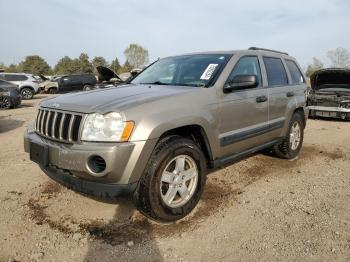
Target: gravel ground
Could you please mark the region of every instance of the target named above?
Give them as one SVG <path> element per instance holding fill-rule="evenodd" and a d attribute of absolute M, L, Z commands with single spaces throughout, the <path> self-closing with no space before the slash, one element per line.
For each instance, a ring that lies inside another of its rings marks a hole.
<path fill-rule="evenodd" d="M 135 210 L 127 197 L 113 201 L 90 198 L 71 191 L 51 181 L 29 159 L 23 150 L 23 132 L 35 115 L 36 106 L 45 95 L 39 95 L 33 100 L 23 102 L 22 108 L 0 111 L 0 237 L 0 261 L 222 261 L 350 261 L 350 123 L 326 120 L 309 120 L 305 134 L 305 143 L 299 158 L 292 161 L 281 160 L 267 155 L 259 154 L 214 172 L 209 175 L 204 195 L 199 205 L 189 217 L 177 223 L 165 225 L 155 223 L 146 219 Z"/>

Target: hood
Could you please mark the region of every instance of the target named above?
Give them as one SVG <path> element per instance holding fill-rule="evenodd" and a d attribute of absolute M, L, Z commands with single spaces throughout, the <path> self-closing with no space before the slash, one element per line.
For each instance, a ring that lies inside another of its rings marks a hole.
<path fill-rule="evenodd" d="M 330 91 L 334 90 L 343 89 L 348 89 L 350 92 L 350 70 L 348 69 L 336 68 L 331 68 L 327 69 L 324 69 L 314 72 L 310 77 L 311 88 L 316 91 L 320 89 L 330 89 Z"/>
<path fill-rule="evenodd" d="M 122 79 L 112 70 L 106 67 L 102 66 L 97 66 L 96 69 L 98 72 L 99 76 L 99 80 L 104 81 L 110 81 L 110 79 L 115 78 L 116 78 L 122 81 Z"/>
<path fill-rule="evenodd" d="M 136 85 L 131 84 L 110 88 L 100 89 L 58 96 L 53 98 L 42 101 L 41 106 L 44 107 L 70 111 L 85 113 L 94 113 L 92 112 L 106 113 L 112 111 L 122 111 L 130 107 L 150 102 L 156 100 L 183 94 L 196 90 L 198 90 L 198 87 L 188 87 L 156 85 Z"/>

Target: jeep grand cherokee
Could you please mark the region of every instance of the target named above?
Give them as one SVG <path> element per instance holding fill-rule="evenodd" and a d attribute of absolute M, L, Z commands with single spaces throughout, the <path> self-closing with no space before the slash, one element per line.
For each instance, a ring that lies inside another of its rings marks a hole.
<path fill-rule="evenodd" d="M 307 116 L 305 77 L 295 59 L 286 53 L 258 48 L 248 50 L 196 53 L 164 58 L 153 63 L 127 84 L 118 87 L 60 96 L 44 101 L 40 105 L 34 126 L 27 129 L 24 138 L 25 151 L 30 154 L 30 159 L 38 164 L 45 174 L 60 183 L 77 191 L 104 197 L 115 197 L 121 194 L 132 194 L 135 206 L 147 217 L 160 221 L 175 221 L 185 216 L 198 204 L 205 185 L 207 170 L 221 166 L 261 150 L 271 148 L 277 156 L 288 159 L 295 158 L 301 149 Z"/>

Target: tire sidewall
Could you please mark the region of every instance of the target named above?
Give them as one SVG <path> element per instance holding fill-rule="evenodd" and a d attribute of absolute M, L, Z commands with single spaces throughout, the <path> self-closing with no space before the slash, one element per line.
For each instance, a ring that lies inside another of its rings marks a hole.
<path fill-rule="evenodd" d="M 175 139 L 157 153 L 147 172 L 150 178 L 148 187 L 149 189 L 148 196 L 149 204 L 153 214 L 152 218 L 158 218 L 158 220 L 170 222 L 170 221 L 174 221 L 182 218 L 191 212 L 197 204 L 202 194 L 205 185 L 206 177 L 206 165 L 204 156 L 199 147 L 190 140 L 186 139 Z M 162 199 L 160 189 L 162 173 L 169 162 L 178 155 L 186 155 L 192 158 L 196 163 L 198 171 L 198 180 L 195 192 L 187 203 L 180 207 L 172 208 L 166 205 Z"/>
<path fill-rule="evenodd" d="M 21 95 L 22 99 L 27 100 L 28 100 L 32 99 L 34 95 L 34 91 L 30 88 L 24 87 L 26 88 L 22 88 L 20 94 L 21 92 Z M 23 94 L 24 91 L 29 91 L 31 95 L 30 98 L 24 97 Z"/>
<path fill-rule="evenodd" d="M 287 155 L 288 153 L 288 158 L 292 158 L 290 159 L 297 157 L 301 149 L 303 143 L 304 133 L 304 123 L 301 115 L 297 113 L 295 114 L 294 114 L 292 118 L 288 129 L 287 138 L 288 146 L 288 150 Z M 300 141 L 298 147 L 294 150 L 291 148 L 290 143 L 290 134 L 292 127 L 296 121 L 297 122 L 298 122 L 300 129 Z"/>

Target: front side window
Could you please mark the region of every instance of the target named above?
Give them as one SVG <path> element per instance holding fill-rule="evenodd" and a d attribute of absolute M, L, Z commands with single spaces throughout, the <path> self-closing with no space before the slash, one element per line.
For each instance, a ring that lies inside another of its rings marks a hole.
<path fill-rule="evenodd" d="M 268 85 L 271 86 L 281 86 L 286 85 L 288 84 L 288 80 L 286 72 L 281 59 L 279 58 L 264 57 L 263 60 L 265 65 L 268 81 Z"/>
<path fill-rule="evenodd" d="M 131 82 L 133 84 L 150 84 L 184 86 L 208 86 L 225 64 L 230 56 L 231 55 L 212 54 L 204 55 L 200 54 L 198 55 L 189 55 L 165 58 L 156 62 L 136 76 Z"/>
<path fill-rule="evenodd" d="M 258 87 L 259 86 L 261 86 L 261 71 L 258 59 L 256 56 L 248 56 L 240 59 L 236 64 L 234 68 L 228 78 L 227 81 L 228 82 L 232 81 L 237 75 L 256 75 L 258 79 L 259 83 Z"/>
<path fill-rule="evenodd" d="M 292 84 L 300 84 L 305 83 L 305 80 L 301 72 L 295 62 L 290 60 L 286 60 L 286 64 L 291 76 Z"/>

